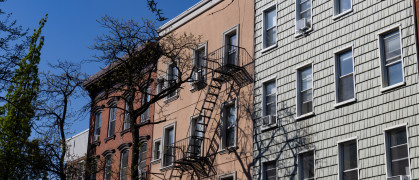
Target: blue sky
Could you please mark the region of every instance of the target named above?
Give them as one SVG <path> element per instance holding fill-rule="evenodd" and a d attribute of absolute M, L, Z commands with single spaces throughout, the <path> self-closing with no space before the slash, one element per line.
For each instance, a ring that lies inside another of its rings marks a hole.
<path fill-rule="evenodd" d="M 39 20 L 48 12 L 48 20 L 43 30 L 43 34 L 45 37 L 45 43 L 42 51 L 40 67 L 41 71 L 49 70 L 47 64 L 50 63 L 54 64 L 58 60 L 67 60 L 75 62 L 92 59 L 92 57 L 96 52 L 87 48 L 92 45 L 95 37 L 103 33 L 103 29 L 96 21 L 106 14 L 113 17 L 127 19 L 133 19 L 139 21 L 143 18 L 155 20 L 155 17 L 146 6 L 146 0 L 69 0 L 65 1 L 57 0 L 9 0 L 0 4 L 0 8 L 7 13 L 12 13 L 12 19 L 17 20 L 17 24 L 30 29 L 31 34 L 33 29 L 37 28 Z M 163 10 L 164 16 L 171 19 L 198 2 L 200 0 L 157 0 L 159 8 Z M 74 135 L 88 128 L 88 116 L 76 121 L 70 128 L 69 135 Z M 82 67 L 81 71 L 89 75 L 91 75 L 100 70 L 104 65 L 91 63 Z M 76 110 L 89 101 L 86 99 L 79 99 L 72 102 L 71 107 Z"/>

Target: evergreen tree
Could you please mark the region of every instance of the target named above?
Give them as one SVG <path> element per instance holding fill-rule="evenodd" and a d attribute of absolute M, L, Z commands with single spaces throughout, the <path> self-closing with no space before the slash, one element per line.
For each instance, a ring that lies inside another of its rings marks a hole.
<path fill-rule="evenodd" d="M 34 167 L 29 164 L 29 159 L 35 158 L 28 152 L 32 152 L 31 147 L 35 147 L 29 139 L 31 132 L 31 127 L 32 121 L 35 116 L 35 102 L 39 88 L 40 82 L 38 75 L 38 65 L 40 61 L 41 49 L 44 42 L 44 37 L 40 35 L 46 21 L 47 17 L 40 20 L 39 29 L 35 29 L 30 41 L 28 54 L 18 62 L 18 67 L 15 71 L 6 95 L 7 103 L 0 108 L 1 115 L 0 118 L 0 179 L 20 179 L 24 177 L 30 177 L 38 173 L 31 171 Z"/>

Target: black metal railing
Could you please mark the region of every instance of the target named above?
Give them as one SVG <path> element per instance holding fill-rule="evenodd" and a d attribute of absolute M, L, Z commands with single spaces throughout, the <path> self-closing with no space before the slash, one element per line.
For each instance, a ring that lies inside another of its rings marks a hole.
<path fill-rule="evenodd" d="M 245 68 L 247 72 L 253 76 L 253 66 L 251 66 L 254 62 L 253 58 L 252 57 L 245 48 L 244 48 L 237 46 L 229 45 L 227 46 L 223 46 L 211 52 L 204 58 L 206 62 L 207 68 L 206 74 L 210 73 L 214 70 L 219 69 L 223 67 L 240 67 Z"/>
<path fill-rule="evenodd" d="M 209 143 L 208 144 L 209 140 L 210 139 L 198 136 L 191 136 L 186 138 L 185 138 L 175 142 L 174 144 L 168 145 L 164 147 L 164 155 L 163 153 L 164 161 L 163 160 L 164 166 L 167 166 L 173 164 L 171 163 L 178 162 L 192 160 L 201 157 L 205 157 L 206 147 Z"/>

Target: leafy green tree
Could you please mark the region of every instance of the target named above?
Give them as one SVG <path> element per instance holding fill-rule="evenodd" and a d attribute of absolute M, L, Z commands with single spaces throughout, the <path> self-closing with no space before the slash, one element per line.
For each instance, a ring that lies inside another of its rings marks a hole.
<path fill-rule="evenodd" d="M 35 158 L 29 152 L 33 151 L 32 147 L 38 147 L 33 144 L 37 142 L 30 142 L 29 138 L 31 134 L 32 121 L 35 116 L 35 102 L 39 88 L 40 82 L 38 75 L 38 65 L 40 61 L 41 50 L 44 43 L 44 37 L 40 35 L 43 27 L 44 27 L 47 17 L 41 19 L 39 28 L 35 29 L 30 41 L 28 54 L 17 63 L 18 68 L 14 72 L 6 97 L 7 103 L 1 107 L 2 116 L 0 116 L 0 179 L 20 179 L 23 177 L 31 177 L 42 174 L 32 165 L 28 164 L 28 160 Z"/>

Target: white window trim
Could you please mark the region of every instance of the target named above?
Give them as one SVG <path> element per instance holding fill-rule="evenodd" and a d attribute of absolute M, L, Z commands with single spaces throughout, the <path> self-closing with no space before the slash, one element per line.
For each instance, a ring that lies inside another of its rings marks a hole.
<path fill-rule="evenodd" d="M 237 136 L 238 130 L 238 125 L 237 121 L 238 115 L 237 117 L 238 112 L 237 105 L 237 100 L 235 97 L 233 100 L 227 101 L 222 104 L 220 109 L 224 112 L 221 114 L 225 114 L 225 110 L 224 108 L 225 106 L 229 106 L 234 104 L 235 110 L 235 116 L 236 120 L 235 121 L 236 125 L 234 135 L 235 133 L 234 146 L 228 147 L 224 147 L 226 146 L 224 141 L 226 141 L 225 138 L 225 129 L 226 117 L 221 116 L 222 120 L 221 122 L 222 124 L 221 135 L 222 135 L 221 137 L 219 147 L 220 145 L 218 152 L 223 152 L 230 149 L 237 148 L 237 140 L 238 134 Z"/>
<path fill-rule="evenodd" d="M 166 76 L 164 84 L 164 88 L 168 88 L 169 84 L 169 67 L 173 65 L 173 62 L 170 62 L 166 64 Z M 164 102 L 167 103 L 171 102 L 175 100 L 179 97 L 179 90 L 177 89 L 176 88 L 175 95 L 168 97 L 170 96 L 166 96 Z M 177 68 L 176 67 L 177 75 L 178 77 L 179 75 L 179 73 Z M 176 81 L 177 83 L 177 78 Z"/>
<path fill-rule="evenodd" d="M 107 137 L 111 137 L 115 135 L 116 133 L 115 134 L 116 128 L 116 124 L 117 112 L 118 108 L 117 107 L 117 103 L 113 103 L 109 108 L 108 126 L 107 135 Z M 111 113 L 113 108 L 115 108 L 115 117 L 114 130 L 113 135 L 110 135 L 110 131 L 111 119 Z"/>
<path fill-rule="evenodd" d="M 198 51 L 203 48 L 204 48 L 204 52 L 205 56 L 208 56 L 208 41 L 205 42 L 197 46 L 197 48 L 193 50 L 193 62 L 192 60 L 193 67 L 197 62 L 195 61 L 197 61 L 196 57 L 197 57 L 196 51 Z M 190 84 L 191 86 L 190 91 L 194 91 L 197 90 L 197 87 L 195 87 L 193 82 L 191 81 L 190 80 Z M 206 71 L 208 70 L 204 69 L 203 68 L 204 74 L 208 73 Z M 203 80 L 205 83 L 207 78 L 207 77 L 205 76 Z M 208 62 L 206 62 L 205 67 L 208 67 Z M 195 73 L 193 72 L 191 71 L 191 73 Z"/>
<path fill-rule="evenodd" d="M 355 62 L 353 49 L 353 45 L 352 45 L 345 47 L 334 52 L 334 70 L 335 82 L 334 80 L 335 88 L 335 102 L 334 106 L 335 108 L 348 104 L 352 103 L 357 101 L 356 91 L 355 68 Z M 340 81 L 338 75 L 338 68 L 340 68 L 336 65 L 339 63 L 339 55 L 344 52 L 349 51 L 349 49 L 352 53 L 352 65 L 353 70 L 352 74 L 353 78 L 354 98 L 350 99 L 340 102 L 338 102 L 339 90 L 339 86 L 338 82 Z"/>
<path fill-rule="evenodd" d="M 153 142 L 152 147 L 153 145 L 152 150 L 152 159 L 151 163 L 158 162 L 160 162 L 162 154 L 162 140 L 161 140 L 162 138 L 160 137 L 153 140 Z M 158 158 L 156 160 L 155 156 L 156 148 L 159 148 L 160 150 L 160 154 Z M 159 147 L 157 147 L 155 146 L 156 142 L 159 142 L 160 140 L 160 143 Z"/>
<path fill-rule="evenodd" d="M 299 162 L 300 160 L 300 155 L 308 152 L 313 151 L 313 161 L 314 175 L 313 179 L 316 179 L 316 174 L 317 176 L 316 169 L 316 152 L 314 148 L 311 148 L 303 150 L 299 152 L 298 151 L 297 158 L 297 172 L 298 178 L 297 176 L 298 180 L 302 179 L 301 178 L 301 172 L 299 172 L 301 167 L 299 166 L 303 165 Z"/>
<path fill-rule="evenodd" d="M 278 125 L 278 111 L 277 113 L 278 107 L 278 90 L 277 81 L 278 83 L 277 76 L 275 75 L 269 77 L 263 81 L 262 82 L 262 107 L 261 118 L 260 118 L 262 123 L 261 128 L 261 130 L 265 130 L 269 129 Z M 265 90 L 265 84 L 270 83 L 272 82 L 275 82 L 275 91 L 276 107 L 275 111 L 276 123 L 268 126 L 263 126 L 263 124 L 262 120 L 266 115 L 265 116 L 266 108 L 265 101 L 266 97 Z"/>
<path fill-rule="evenodd" d="M 278 33 L 275 34 L 275 38 L 276 38 L 275 42 L 276 43 L 270 46 L 266 47 L 265 48 L 266 34 L 266 25 L 265 20 L 266 22 L 265 15 L 266 12 L 274 9 L 274 10 L 276 13 L 275 20 L 278 21 L 278 14 L 277 9 L 277 5 L 276 3 L 262 10 L 262 17 L 263 15 L 262 22 L 263 27 L 262 30 L 262 40 L 263 38 L 262 45 L 262 53 L 266 52 L 276 47 L 277 47 L 278 39 L 277 35 Z M 274 28 L 276 29 L 276 33 L 278 29 L 277 21 L 275 24 L 276 24 Z"/>
<path fill-rule="evenodd" d="M 234 171 L 230 173 L 227 173 L 219 175 L 218 180 L 222 180 L 224 178 L 233 177 L 233 180 L 236 180 L 237 176 L 236 174 L 238 173 L 235 171 Z"/>
<path fill-rule="evenodd" d="M 337 157 L 338 167 L 338 178 L 341 179 L 340 170 L 341 166 L 340 162 L 341 164 L 341 156 L 340 158 L 341 151 L 339 146 L 340 144 L 355 140 L 357 145 L 357 150 L 356 148 L 357 156 L 357 168 L 358 180 L 360 176 L 359 171 L 359 141 L 357 136 L 353 136 L 355 137 L 352 137 L 338 141 L 337 144 L 338 153 Z"/>
<path fill-rule="evenodd" d="M 406 82 L 405 79 L 404 64 L 403 49 L 402 38 L 403 40 L 401 28 L 401 24 L 397 24 L 397 25 L 390 26 L 390 27 L 384 30 L 377 33 L 378 53 L 379 62 L 380 66 L 381 76 L 381 87 L 380 91 L 383 92 L 402 86 L 404 86 Z M 386 80 L 384 76 L 385 65 L 383 64 L 383 60 L 382 58 L 383 54 L 381 38 L 383 35 L 391 31 L 398 29 L 400 35 L 399 42 L 400 40 L 401 56 L 402 76 L 403 81 L 399 83 L 389 86 L 384 86 Z"/>
<path fill-rule="evenodd" d="M 301 0 L 295 0 L 295 12 L 296 12 L 294 20 L 295 33 L 294 37 L 296 38 L 302 36 L 303 34 L 311 32 L 313 29 L 314 24 L 313 21 L 313 0 L 309 0 L 311 1 L 311 6 L 310 10 L 311 12 L 311 16 L 310 21 L 311 19 L 311 25 L 309 29 L 308 29 L 304 32 L 300 33 L 297 28 L 297 20 L 298 22 L 297 17 L 299 16 L 298 13 L 299 13 L 298 10 L 298 5 L 300 1 Z"/>
<path fill-rule="evenodd" d="M 161 148 L 162 152 L 161 153 L 161 164 L 160 162 L 161 166 L 160 169 L 163 169 L 173 166 L 173 163 L 169 165 L 165 166 L 164 167 L 164 163 L 165 165 L 163 155 L 164 155 L 164 147 L 166 143 L 165 141 L 166 133 L 166 129 L 171 128 L 175 129 L 174 130 L 174 142 L 176 142 L 176 120 L 175 122 L 168 124 L 163 127 L 163 135 L 161 139 L 161 145 L 163 148 Z"/>
<path fill-rule="evenodd" d="M 95 137 L 98 136 L 98 140 L 96 141 L 99 141 L 100 140 L 100 136 L 101 132 L 100 132 L 102 129 L 102 122 L 101 122 L 103 118 L 102 117 L 103 113 L 103 109 L 98 109 L 100 110 L 96 110 L 94 114 L 94 126 L 93 141 L 91 142 L 95 142 L 95 140 L 96 142 Z M 102 114 L 100 115 L 100 119 L 98 121 L 100 125 L 99 128 L 99 135 L 97 135 L 96 121 L 96 117 L 98 113 Z"/>
<path fill-rule="evenodd" d="M 237 46 L 240 46 L 240 24 L 238 24 L 223 32 L 222 41 L 224 49 L 223 56 L 224 57 L 222 61 L 223 64 L 226 64 L 226 57 L 228 57 L 228 53 L 227 51 L 226 44 L 227 38 L 225 38 L 234 32 L 235 32 L 237 37 Z M 236 63 L 240 63 L 238 59 Z M 237 53 L 239 53 L 238 51 Z"/>
<path fill-rule="evenodd" d="M 337 11 L 338 4 L 337 6 L 338 1 L 337 3 L 338 0 L 333 0 L 333 14 L 332 19 L 335 20 L 336 20 L 352 12 L 353 12 L 353 0 L 349 0 L 351 3 L 351 8 L 343 12 L 341 12 L 338 14 L 336 13 Z"/>
<path fill-rule="evenodd" d="M 267 163 L 274 162 L 275 164 L 275 169 L 276 169 L 275 173 L 275 177 L 278 178 L 277 170 L 278 170 L 277 162 L 276 160 L 272 160 L 270 161 L 266 161 L 262 163 L 262 168 L 261 166 L 262 171 L 261 178 L 262 176 L 262 180 L 266 180 L 265 173 L 264 173 L 266 169 L 264 168 L 266 168 L 265 165 Z"/>
<path fill-rule="evenodd" d="M 412 169 L 410 159 L 411 159 L 410 152 L 409 134 L 408 129 L 408 123 L 404 123 L 402 124 L 401 124 L 386 128 L 383 130 L 384 138 L 384 142 L 385 154 L 384 152 L 385 160 L 385 166 L 386 178 L 392 177 L 394 176 L 389 176 L 390 173 L 388 172 L 390 166 L 388 162 L 388 152 L 387 154 L 388 148 L 388 143 L 387 132 L 390 131 L 401 128 L 405 127 L 406 128 L 406 132 L 407 146 L 408 151 L 409 175 L 406 175 L 410 177 L 411 177 L 412 173 Z"/>
<path fill-rule="evenodd" d="M 123 159 L 122 153 L 126 152 L 128 153 L 128 157 L 127 161 L 129 161 L 129 148 L 127 148 L 123 149 L 120 153 L 120 170 L 121 170 L 119 174 L 119 178 L 122 179 L 122 172 L 121 174 L 122 170 L 122 164 L 123 166 L 122 161 L 122 157 Z M 127 174 L 128 172 L 128 171 L 130 167 L 129 167 L 127 163 Z M 128 174 L 126 175 L 127 177 L 128 179 Z"/>
<path fill-rule="evenodd" d="M 311 62 L 304 64 L 296 68 L 295 67 L 297 80 L 296 85 L 296 94 L 297 92 L 296 99 L 296 111 L 295 120 L 299 120 L 302 119 L 315 115 L 314 110 L 314 72 L 314 67 L 312 62 Z M 300 81 L 299 71 L 302 69 L 309 67 L 309 65 L 312 69 L 312 112 L 311 112 L 304 114 L 300 114 L 300 116 L 298 112 L 299 110 L 299 106 L 300 102 L 299 101 L 301 97 L 300 96 L 300 90 L 299 92 L 300 87 L 299 83 Z"/>
<path fill-rule="evenodd" d="M 201 115 L 195 115 L 190 117 L 190 122 L 189 127 L 190 127 L 188 131 L 188 137 L 191 137 L 192 135 L 192 130 L 195 130 L 193 129 L 194 127 L 192 126 L 196 125 L 194 121 L 199 118 L 202 118 L 202 121 L 204 121 L 204 118 L 201 117 Z M 204 151 L 202 144 L 201 147 L 201 155 L 203 155 Z M 205 137 L 205 132 L 204 134 L 204 139 Z M 188 143 L 190 143 L 190 138 L 189 141 Z"/>

